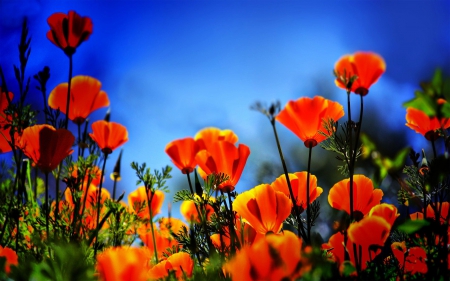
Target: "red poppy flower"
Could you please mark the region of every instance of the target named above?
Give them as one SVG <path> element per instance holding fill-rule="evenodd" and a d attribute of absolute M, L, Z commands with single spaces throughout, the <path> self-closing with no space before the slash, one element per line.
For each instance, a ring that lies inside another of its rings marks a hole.
<path fill-rule="evenodd" d="M 93 25 L 91 19 L 88 17 L 82 17 L 74 11 L 69 11 L 69 14 L 59 13 L 55 13 L 50 16 L 47 21 L 51 29 L 47 33 L 47 38 L 54 44 L 63 50 L 66 55 L 70 56 L 74 54 L 77 48 L 82 42 L 87 40 L 92 33 Z"/>
<path fill-rule="evenodd" d="M 71 132 L 65 129 L 56 129 L 49 125 L 34 125 L 23 130 L 22 135 L 18 141 L 18 145 L 22 150 L 26 156 L 33 160 L 34 163 L 45 173 L 52 172 L 61 162 L 65 158 L 73 152 L 71 148 L 74 143 L 75 138 Z"/>
<path fill-rule="evenodd" d="M 10 128 L 6 129 L 0 128 L 0 154 L 8 152 L 12 150 L 12 148 L 9 142 L 11 141 L 10 132 Z"/>
<path fill-rule="evenodd" d="M 101 88 L 101 82 L 93 77 L 79 75 L 72 78 L 71 83 L 70 105 L 69 118 L 71 120 L 76 124 L 82 124 L 89 115 L 94 111 L 100 108 L 108 106 L 110 103 L 107 94 Z M 66 114 L 66 108 L 68 89 L 68 83 L 61 83 L 53 89 L 48 98 L 48 105 L 54 109 L 59 109 L 62 113 Z"/>
<path fill-rule="evenodd" d="M 381 56 L 372 52 L 358 52 L 351 55 L 346 55 L 342 57 L 336 62 L 334 70 L 337 77 L 335 81 L 337 86 L 343 89 L 349 89 L 350 91 L 363 96 L 367 95 L 372 84 L 374 84 L 385 71 L 386 69 L 386 64 Z M 350 81 L 354 76 L 358 77 L 351 83 Z"/>
<path fill-rule="evenodd" d="M 233 203 L 233 209 L 255 229 L 258 233 L 265 234 L 269 232 L 277 233 L 281 230 L 283 222 L 290 214 L 292 205 L 290 199 L 283 193 L 275 190 L 268 184 L 261 184 L 248 191 L 242 193 L 237 196 Z"/>
<path fill-rule="evenodd" d="M 8 97 L 7 97 L 7 93 L 2 91 L 2 89 L 0 86 L 0 128 L 3 128 L 4 125 L 8 123 L 7 120 L 6 116 L 5 111 L 9 105 L 9 103 L 8 98 L 9 97 L 9 100 L 12 100 L 14 96 L 12 92 L 8 92 L 8 96 Z"/>
<path fill-rule="evenodd" d="M 7 274 L 9 274 L 11 269 L 10 268 L 11 265 L 17 266 L 18 264 L 18 257 L 17 253 L 13 250 L 7 247 L 4 247 L 0 246 L 0 257 L 5 258 L 6 258 L 6 260 L 4 264 L 5 267 L 4 270 Z"/>
<path fill-rule="evenodd" d="M 374 189 L 372 181 L 363 175 L 354 175 L 353 190 L 353 196 L 354 200 L 353 204 L 355 213 L 357 211 L 361 213 L 361 217 L 366 214 L 376 205 L 380 203 L 383 193 L 381 189 Z M 344 211 L 350 214 L 350 179 L 344 179 L 333 186 L 330 190 L 328 197 L 328 201 L 332 208 Z"/>
<path fill-rule="evenodd" d="M 437 139 L 440 135 L 439 130 L 444 129 L 450 128 L 450 118 L 445 118 L 439 119 L 436 117 L 431 117 L 419 110 L 414 108 L 407 108 L 406 121 L 407 121 L 406 126 L 412 129 L 416 132 L 421 134 L 428 140 L 433 141 Z"/>
<path fill-rule="evenodd" d="M 402 242 L 395 242 L 391 244 L 391 248 L 393 253 L 399 264 L 400 269 L 405 272 L 409 273 L 412 275 L 419 273 L 425 274 L 428 270 L 426 262 L 427 257 L 424 249 L 420 247 L 412 247 L 408 250 L 404 241 Z"/>
<path fill-rule="evenodd" d="M 235 186 L 239 180 L 246 163 L 248 157 L 250 153 L 248 146 L 241 144 L 237 147 L 232 143 L 225 141 L 217 141 L 212 143 L 210 148 L 198 152 L 195 158 L 200 168 L 208 175 L 222 173 L 227 175 L 229 179 L 219 185 L 217 189 L 227 192 L 234 190 Z"/>
<path fill-rule="evenodd" d="M 336 121 L 345 115 L 344 114 L 343 106 L 336 102 L 331 101 L 319 96 L 315 96 L 314 98 L 302 97 L 295 101 L 289 101 L 285 107 L 275 119 L 285 126 L 300 138 L 304 143 L 306 147 L 313 147 L 328 137 L 320 133 L 321 132 L 327 134 L 327 132 L 323 124 L 330 119 Z"/>
<path fill-rule="evenodd" d="M 189 138 L 179 139 L 171 142 L 166 146 L 165 151 L 169 156 L 176 167 L 180 169 L 183 174 L 188 174 L 192 172 L 197 165 L 195 158 L 196 153 L 200 150 L 196 142 L 193 138 L 187 137 Z"/>
<path fill-rule="evenodd" d="M 150 215 L 148 207 L 148 201 L 145 186 L 139 187 L 128 195 L 129 206 L 139 217 L 144 218 L 150 218 Z M 152 194 L 148 194 L 151 201 L 151 208 L 153 217 L 159 213 L 163 203 L 165 195 L 162 191 L 157 190 Z"/>
<path fill-rule="evenodd" d="M 147 255 L 142 248 L 130 247 L 117 247 L 113 248 L 109 248 L 97 256 L 97 263 L 96 265 L 100 280 L 105 281 L 128 280 L 144 281 L 149 279 L 148 270 L 150 269 L 149 262 Z"/>
<path fill-rule="evenodd" d="M 93 123 L 92 124 L 93 133 L 89 134 L 91 138 L 95 141 L 102 151 L 102 152 L 106 154 L 110 154 L 114 150 L 123 144 L 128 141 L 128 133 L 126 127 L 118 123 L 112 122 L 108 122 L 104 120 L 100 120 Z"/>
<path fill-rule="evenodd" d="M 307 203 L 306 194 L 307 176 L 307 172 L 297 172 L 289 175 L 289 177 L 293 193 L 296 200 L 297 205 L 300 206 L 304 211 L 306 208 L 306 201 Z M 323 189 L 317 186 L 317 176 L 310 174 L 310 193 L 309 195 L 311 203 L 318 198 L 323 191 Z M 285 175 L 280 175 L 271 185 L 275 190 L 283 192 L 286 196 L 290 197 L 290 193 L 288 187 Z"/>
<path fill-rule="evenodd" d="M 5 111 L 7 108 L 9 104 L 7 96 L 6 97 L 6 92 L 2 92 L 1 86 L 0 88 L 0 154 L 8 152 L 12 150 L 12 148 L 9 142 L 11 141 L 10 132 L 10 127 L 5 128 L 5 126 L 9 123 L 6 117 Z M 9 98 L 9 100 L 13 100 L 13 95 L 10 91 L 8 94 Z"/>

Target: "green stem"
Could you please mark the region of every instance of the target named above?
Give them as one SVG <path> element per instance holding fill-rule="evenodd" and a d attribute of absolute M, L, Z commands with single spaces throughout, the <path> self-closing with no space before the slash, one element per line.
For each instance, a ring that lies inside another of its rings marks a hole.
<path fill-rule="evenodd" d="M 306 201 L 307 207 L 306 211 L 307 215 L 307 241 L 310 242 L 311 240 L 311 217 L 310 198 L 310 171 L 311 161 L 312 147 L 310 144 L 309 149 L 308 163 L 307 174 L 307 180 L 306 197 L 307 203 Z"/>
<path fill-rule="evenodd" d="M 159 263 L 158 254 L 158 250 L 156 245 L 156 241 L 154 228 L 153 223 L 153 214 L 151 206 L 151 202 L 152 202 L 154 196 L 154 192 L 152 192 L 151 191 L 151 190 L 146 187 L 145 186 L 147 199 L 149 212 L 150 218 L 150 222 L 149 220 L 150 225 L 153 243 L 154 251 L 155 258 L 156 264 Z M 151 196 L 150 198 L 149 193 L 150 192 L 151 192 Z"/>
<path fill-rule="evenodd" d="M 434 156 L 434 160 L 435 159 L 437 158 L 437 154 L 435 145 L 435 141 L 433 140 L 431 140 L 432 147 Z"/>
<path fill-rule="evenodd" d="M 230 222 L 229 227 L 230 237 L 231 255 L 233 256 L 236 252 L 236 245 L 239 249 L 240 247 L 239 243 L 240 244 L 235 231 L 234 222 L 235 217 L 233 213 L 233 210 L 231 198 L 231 193 L 229 192 L 227 192 L 229 205 L 230 213 Z"/>
<path fill-rule="evenodd" d="M 350 91 L 347 91 L 347 96 L 348 116 L 348 120 L 347 129 L 349 136 L 349 155 L 350 159 L 349 164 L 349 185 L 350 207 L 350 223 L 352 222 L 354 218 L 353 206 L 354 204 L 353 199 L 353 173 L 354 169 L 353 164 L 354 166 L 353 157 L 354 153 L 352 147 L 353 149 L 353 142 L 352 138 L 353 130 L 351 115 L 350 95 Z"/>
<path fill-rule="evenodd" d="M 195 195 L 192 185 L 190 177 L 190 173 L 186 173 L 188 181 L 188 182 L 190 189 L 192 195 L 195 196 Z M 198 215 L 201 221 L 203 221 L 203 218 L 202 214 L 199 209 L 197 205 L 194 200 L 194 204 Z"/>
<path fill-rule="evenodd" d="M 270 119 L 271 123 L 274 133 L 277 145 L 278 150 L 282 164 L 289 191 L 295 214 L 295 215 L 297 222 L 299 234 L 304 240 L 308 241 L 307 238 L 300 216 L 295 197 L 294 196 L 291 184 L 289 177 L 287 168 L 283 154 L 278 136 L 275 123 L 275 119 Z"/>
<path fill-rule="evenodd" d="M 49 204 L 48 200 L 49 194 L 48 189 L 48 172 L 46 172 L 45 175 L 45 206 L 46 224 L 46 237 L 48 241 L 49 235 Z"/>
<path fill-rule="evenodd" d="M 100 217 L 101 203 L 101 196 L 102 190 L 103 178 L 105 170 L 106 163 L 107 157 L 107 153 L 104 153 L 104 160 L 101 174 L 100 181 L 99 191 L 97 201 L 97 217 L 96 222 L 97 232 L 95 237 L 96 243 L 94 247 L 94 260 L 95 258 L 97 253 L 98 247 L 98 232 L 101 231 L 97 228 L 99 228 Z M 88 185 L 87 188 L 89 188 Z"/>

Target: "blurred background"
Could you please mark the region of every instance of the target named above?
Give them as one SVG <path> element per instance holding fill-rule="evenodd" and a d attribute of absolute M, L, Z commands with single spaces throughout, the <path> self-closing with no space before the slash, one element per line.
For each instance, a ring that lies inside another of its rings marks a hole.
<path fill-rule="evenodd" d="M 46 20 L 52 13 L 74 11 L 93 20 L 92 36 L 78 48 L 74 57 L 74 75 L 90 75 L 100 80 L 111 101 L 111 120 L 125 125 L 129 132 L 129 141 L 123 146 L 122 179 L 118 186 L 118 192 L 132 192 L 136 187 L 136 177 L 130 166 L 131 161 L 144 162 L 154 170 L 172 163 L 163 150 L 168 142 L 176 139 L 195 135 L 200 129 L 211 126 L 232 130 L 239 136 L 239 142 L 250 146 L 251 153 L 237 188 L 238 193 L 247 190 L 262 182 L 270 183 L 283 172 L 271 127 L 266 117 L 250 108 L 257 100 L 267 104 L 279 100 L 283 107 L 289 100 L 320 95 L 343 104 L 346 111 L 346 93 L 335 86 L 332 71 L 335 63 L 342 55 L 362 50 L 377 52 L 386 60 L 387 70 L 365 98 L 363 130 L 375 142 L 381 155 L 393 158 L 400 149 L 409 146 L 416 151 L 430 151 L 431 147 L 422 136 L 406 127 L 404 102 L 412 99 L 421 81 L 430 80 L 436 68 L 441 68 L 447 75 L 450 71 L 450 1 L 441 1 L 273 1 L 48 1 L 0 0 L 0 64 L 5 73 L 10 91 L 19 92 L 12 67 L 19 64 L 17 47 L 23 20 L 28 20 L 32 49 L 26 73 L 31 77 L 45 66 L 50 66 L 49 91 L 61 82 L 67 82 L 68 58 L 45 37 L 49 28 Z M 320 199 L 323 208 L 321 218 L 314 230 L 326 237 L 330 235 L 329 221 L 335 219 L 327 203 L 328 190 L 343 177 L 335 168 L 339 163 L 333 154 L 318 147 L 313 150 L 312 173 L 318 177 L 319 185 L 325 190 Z M 290 172 L 307 170 L 307 150 L 300 139 L 278 123 L 280 138 Z M 175 190 L 188 188 L 185 176 L 174 167 L 172 179 L 167 182 L 172 191 L 166 198 L 163 214 L 167 214 L 168 206 Z M 383 201 L 397 204 L 396 193 L 399 187 L 395 177 L 389 176 L 379 184 L 385 194 Z M 36 110 L 42 109 L 42 96 L 35 90 L 36 82 L 33 78 L 28 100 Z M 374 178 L 376 170 L 369 161 L 357 163 L 357 172 Z M 107 175 L 111 173 L 119 153 L 118 149 L 110 157 L 107 164 Z M 357 116 L 359 108 L 359 97 L 352 95 L 352 115 Z M 96 111 L 90 118 L 91 122 L 104 118 L 107 108 Z M 112 181 L 106 176 L 105 187 L 112 190 Z M 178 216 L 178 204 L 173 204 L 172 216 Z M 8 161 L 12 154 L 0 154 L 0 159 Z"/>

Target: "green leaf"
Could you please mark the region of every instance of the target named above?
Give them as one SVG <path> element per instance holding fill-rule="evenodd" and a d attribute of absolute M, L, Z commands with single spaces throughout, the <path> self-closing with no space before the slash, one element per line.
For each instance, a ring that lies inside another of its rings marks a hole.
<path fill-rule="evenodd" d="M 403 167 L 405 163 L 406 158 L 408 155 L 410 151 L 410 147 L 406 147 L 402 149 L 402 150 L 398 152 L 392 162 L 392 168 L 395 169 L 399 169 Z"/>
<path fill-rule="evenodd" d="M 342 265 L 343 269 L 342 272 L 343 276 L 349 277 L 347 276 L 349 276 L 356 271 L 356 269 L 353 264 L 349 261 L 344 261 Z"/>
<path fill-rule="evenodd" d="M 442 116 L 446 118 L 450 118 L 450 102 L 448 102 L 444 104 L 443 105 L 441 109 Z"/>
<path fill-rule="evenodd" d="M 435 72 L 431 82 L 431 85 L 435 93 L 439 94 L 437 95 L 439 96 L 441 95 L 441 91 L 443 82 L 443 77 L 441 69 L 437 68 Z"/>
<path fill-rule="evenodd" d="M 416 232 L 421 229 L 421 228 L 429 225 L 430 224 L 428 221 L 424 220 L 409 220 L 407 221 L 399 226 L 398 225 L 398 230 L 399 230 L 408 234 L 411 234 Z"/>
<path fill-rule="evenodd" d="M 177 191 L 174 196 L 173 198 L 173 202 L 175 203 L 181 201 L 183 201 L 194 200 L 194 196 L 189 190 L 183 189 L 184 190 Z"/>
<path fill-rule="evenodd" d="M 362 157 L 365 158 L 369 157 L 371 153 L 375 150 L 376 150 L 376 146 L 374 142 L 371 140 L 367 134 L 362 133 L 360 137 L 362 144 Z"/>
<path fill-rule="evenodd" d="M 435 102 L 433 101 L 432 97 L 424 92 L 419 91 L 415 91 L 415 98 L 411 100 L 404 103 L 403 106 L 405 107 L 409 107 L 417 109 L 422 111 L 428 115 L 429 116 L 435 116 L 437 111 L 437 106 Z"/>

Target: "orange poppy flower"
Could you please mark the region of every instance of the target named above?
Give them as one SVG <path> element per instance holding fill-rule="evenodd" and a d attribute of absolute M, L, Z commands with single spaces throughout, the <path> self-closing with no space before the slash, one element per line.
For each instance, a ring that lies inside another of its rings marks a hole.
<path fill-rule="evenodd" d="M 160 231 L 164 233 L 164 232 L 169 234 L 172 232 L 176 234 L 178 233 L 184 228 L 188 229 L 188 227 L 182 220 L 175 218 L 172 217 L 168 218 L 163 217 L 158 220 Z"/>
<path fill-rule="evenodd" d="M 396 219 L 396 218 L 400 216 L 397 209 L 394 205 L 385 203 L 384 203 L 377 205 L 372 208 L 369 213 L 368 216 L 379 216 L 385 219 L 391 226 L 392 227 Z"/>
<path fill-rule="evenodd" d="M 73 152 L 71 148 L 74 143 L 75 138 L 71 132 L 65 129 L 56 129 L 52 126 L 48 125 L 34 125 L 23 130 L 23 133 L 18 142 L 18 145 L 22 150 L 26 156 L 33 160 L 33 161 L 44 173 L 48 173 L 55 169 L 61 162 L 65 158 Z"/>
<path fill-rule="evenodd" d="M 145 186 L 139 187 L 128 195 L 128 199 L 130 208 L 141 218 L 145 218 L 149 219 L 150 215 L 148 207 L 148 200 Z M 151 208 L 153 217 L 159 213 L 163 203 L 165 195 L 162 191 L 157 190 L 152 194 L 150 190 L 149 198 L 151 202 Z"/>
<path fill-rule="evenodd" d="M 265 234 L 269 232 L 277 233 L 281 230 L 284 220 L 288 217 L 291 212 L 291 200 L 283 193 L 275 190 L 268 184 L 262 184 L 238 195 L 233 203 L 233 210 L 235 211 L 253 227 L 258 233 Z"/>
<path fill-rule="evenodd" d="M 201 220 L 196 208 L 195 203 L 193 200 L 186 200 L 188 201 L 183 201 L 180 207 L 180 212 L 188 222 L 201 222 Z M 206 215 L 206 220 L 209 221 L 211 217 L 211 216 L 214 212 L 214 210 L 212 206 L 208 204 L 204 205 L 206 206 L 198 206 L 199 210 L 202 215 Z M 210 200 L 211 204 L 213 202 L 212 197 Z M 197 195 L 194 195 L 199 198 L 201 198 Z"/>
<path fill-rule="evenodd" d="M 224 266 L 224 271 L 231 275 L 231 281 L 238 281 L 274 280 L 296 280 L 300 277 L 301 247 L 301 240 L 293 233 L 289 231 L 285 231 L 278 235 L 272 234 L 264 237 L 254 244 L 245 246 L 228 262 Z"/>
<path fill-rule="evenodd" d="M 306 147 L 313 147 L 327 138 L 328 137 L 320 133 L 321 132 L 327 134 L 327 132 L 323 124 L 330 119 L 336 121 L 345 115 L 342 105 L 319 96 L 315 96 L 314 98 L 302 97 L 295 101 L 289 101 L 283 110 L 282 109 L 275 119 L 285 126 L 300 138 L 304 143 Z"/>
<path fill-rule="evenodd" d="M 128 133 L 126 127 L 118 123 L 112 122 L 108 122 L 104 120 L 100 120 L 93 123 L 92 124 L 93 133 L 89 134 L 91 138 L 95 141 L 102 151 L 102 152 L 106 154 L 110 154 L 114 150 L 123 144 L 128 141 Z"/>
<path fill-rule="evenodd" d="M 80 169 L 76 165 L 73 166 L 73 172 L 72 170 L 71 176 L 75 178 L 79 178 L 78 177 L 79 172 L 84 172 L 85 176 L 83 180 L 82 179 L 84 187 L 88 182 L 96 186 L 100 184 L 101 173 L 101 169 L 97 166 L 94 166 L 90 168 L 88 168 L 84 171 L 80 171 Z"/>
<path fill-rule="evenodd" d="M 297 205 L 300 206 L 304 211 L 306 208 L 306 201 L 307 203 L 306 194 L 307 176 L 307 172 L 297 172 L 292 174 L 288 174 L 290 181 L 293 193 L 296 200 Z M 311 203 L 318 198 L 323 191 L 323 189 L 317 186 L 317 176 L 310 174 L 310 193 L 309 195 Z M 283 174 L 276 179 L 271 185 L 275 190 L 283 192 L 286 196 L 290 197 L 290 193 L 288 187 L 285 175 Z"/>
<path fill-rule="evenodd" d="M 99 194 L 100 189 L 96 186 L 90 185 L 88 188 L 85 209 L 85 216 L 83 224 L 85 228 L 90 230 L 97 227 L 97 216 L 98 212 L 97 209 L 97 205 Z M 100 197 L 100 204 L 101 208 L 100 211 L 100 215 L 104 214 L 107 210 L 107 207 L 105 205 L 106 200 L 111 198 L 110 194 L 108 190 L 102 187 Z M 106 228 L 109 226 L 105 223 L 101 228 Z"/>
<path fill-rule="evenodd" d="M 235 232 L 239 241 L 241 246 L 250 245 L 264 236 L 263 234 L 258 234 L 252 226 L 247 223 L 243 221 L 243 219 L 237 216 L 235 220 Z M 228 226 L 223 226 L 223 233 L 216 233 L 210 236 L 212 242 L 215 248 L 219 250 L 219 251 L 223 251 L 228 252 L 230 245 L 230 234 Z"/>
<path fill-rule="evenodd" d="M 6 258 L 6 261 L 4 265 L 5 266 L 4 271 L 5 272 L 8 274 L 10 273 L 11 269 L 11 265 L 17 266 L 18 264 L 18 257 L 17 253 L 13 250 L 7 247 L 4 247 L 0 246 L 0 257 L 2 257 Z"/>
<path fill-rule="evenodd" d="M 434 209 L 431 204 L 428 204 L 427 209 L 427 218 L 432 220 L 436 219 L 436 215 L 435 208 L 439 213 L 438 218 L 440 223 L 442 224 L 446 222 L 449 214 L 449 207 L 450 203 L 449 202 L 445 202 L 441 203 L 442 202 L 436 202 L 438 203 L 433 203 L 434 205 Z M 409 217 L 413 220 L 423 220 L 423 216 L 424 210 L 423 207 L 421 212 L 416 212 L 409 215 Z"/>
<path fill-rule="evenodd" d="M 372 52 L 356 52 L 355 54 L 342 56 L 336 63 L 334 71 L 337 76 L 335 82 L 337 86 L 343 89 L 348 89 L 352 92 L 364 96 L 368 94 L 370 88 L 386 70 L 386 64 L 381 56 Z M 351 84 L 350 81 L 354 76 L 358 77 Z"/>
<path fill-rule="evenodd" d="M 128 247 L 117 247 L 113 248 L 109 248 L 97 256 L 97 262 L 96 267 L 101 280 L 105 281 L 128 280 L 144 281 L 149 279 L 148 270 L 150 269 L 149 262 L 147 255 L 142 248 Z"/>
<path fill-rule="evenodd" d="M 194 262 L 193 260 L 188 253 L 184 252 L 179 252 L 173 254 L 167 258 L 167 262 L 165 263 L 165 267 L 167 271 L 171 271 L 174 272 L 175 276 L 178 280 L 184 280 L 184 276 L 186 275 L 187 279 L 191 277 L 193 272 Z"/>
<path fill-rule="evenodd" d="M 344 236 L 341 232 L 337 232 L 330 237 L 328 243 L 323 243 L 321 247 L 322 250 L 327 250 L 327 253 L 329 253 L 329 258 L 334 262 L 335 262 L 340 265 L 345 259 L 345 255 Z"/>
<path fill-rule="evenodd" d="M 47 31 L 47 38 L 54 44 L 58 47 L 62 49 L 66 55 L 70 56 L 74 54 L 77 48 L 82 42 L 87 40 L 92 33 L 93 25 L 91 19 L 88 17 L 82 17 L 74 11 L 69 11 L 69 14 L 59 13 L 55 13 L 50 16 L 47 20 L 51 30 Z"/>
<path fill-rule="evenodd" d="M 216 141 L 226 141 L 234 144 L 238 141 L 238 137 L 233 131 L 229 129 L 221 130 L 217 128 L 213 127 L 208 127 L 201 130 L 195 135 L 194 139 L 195 139 L 200 150 L 206 149 L 207 151 Z"/>
<path fill-rule="evenodd" d="M 198 152 L 195 158 L 201 169 L 208 175 L 215 173 L 215 174 L 222 173 L 227 175 L 230 178 L 216 188 L 224 192 L 229 192 L 234 190 L 235 186 L 239 180 L 250 152 L 249 147 L 241 143 L 237 148 L 233 143 L 225 141 L 217 141 L 212 143 L 210 148 Z"/>
<path fill-rule="evenodd" d="M 153 237 L 150 224 L 146 223 L 141 225 L 137 230 L 138 235 L 141 240 L 148 248 L 152 256 L 154 255 L 154 249 L 153 238 L 155 239 L 156 249 L 158 255 L 158 259 L 164 259 L 165 255 L 169 253 L 167 249 L 180 246 L 179 244 L 175 239 L 170 233 L 169 231 L 165 230 L 158 229 L 155 224 L 153 224 L 154 232 L 154 237 Z"/>
<path fill-rule="evenodd" d="M 368 216 L 357 222 L 355 222 L 350 225 L 348 229 L 348 238 L 354 243 L 363 246 L 363 248 L 367 248 L 372 245 L 384 246 L 384 243 L 387 239 L 389 235 L 391 229 L 391 225 L 383 218 L 378 216 Z"/>
<path fill-rule="evenodd" d="M 414 108 L 407 108 L 406 119 L 406 126 L 412 129 L 417 133 L 421 134 L 428 140 L 433 141 L 437 139 L 440 135 L 439 130 L 446 129 L 450 128 L 450 118 L 445 118 L 439 119 L 436 117 L 431 117 L 419 110 Z"/>
<path fill-rule="evenodd" d="M 360 218 L 366 214 L 376 205 L 380 204 L 383 193 L 381 189 L 374 189 L 372 181 L 363 175 L 354 175 L 353 188 L 353 196 L 354 200 L 353 204 L 355 212 L 361 212 Z M 344 211 L 350 214 L 350 188 L 349 179 L 344 179 L 333 186 L 330 190 L 328 197 L 328 201 L 332 208 Z"/>
<path fill-rule="evenodd" d="M 165 278 L 169 276 L 169 272 L 167 271 L 166 266 L 167 260 L 165 259 L 163 260 L 162 260 L 157 264 L 152 267 L 149 272 L 149 276 L 150 280 L 165 280 Z"/>
<path fill-rule="evenodd" d="M 72 78 L 71 83 L 70 105 L 69 118 L 71 120 L 76 124 L 82 124 L 91 113 L 96 110 L 103 107 L 109 106 L 110 102 L 106 93 L 101 88 L 101 82 L 93 77 L 80 75 Z M 61 83 L 52 90 L 48 99 L 48 105 L 54 109 L 59 109 L 62 113 L 66 114 L 66 108 L 68 89 L 68 83 Z"/>
<path fill-rule="evenodd" d="M 165 151 L 169 156 L 176 167 L 180 169 L 183 174 L 188 174 L 192 172 L 197 165 L 195 158 L 196 153 L 200 150 L 196 142 L 193 138 L 187 137 L 189 138 L 179 139 L 171 142 L 166 146 Z"/>
<path fill-rule="evenodd" d="M 322 245 L 322 250 L 327 250 L 331 255 L 331 259 L 340 265 L 344 262 L 346 250 L 350 256 L 350 260 L 355 266 L 356 262 L 354 248 L 356 245 L 358 261 L 360 262 L 361 269 L 364 270 L 367 266 L 367 262 L 372 261 L 377 255 L 381 253 L 381 250 L 390 233 L 391 227 L 387 221 L 381 217 L 375 216 L 363 218 L 361 221 L 352 223 L 348 229 L 348 238 L 347 243 L 344 248 L 344 236 L 340 231 L 330 237 L 328 242 Z"/>

